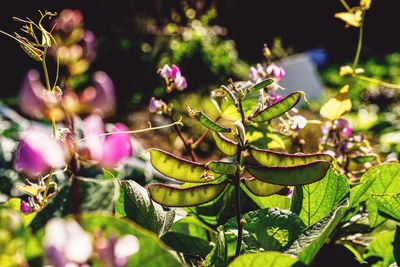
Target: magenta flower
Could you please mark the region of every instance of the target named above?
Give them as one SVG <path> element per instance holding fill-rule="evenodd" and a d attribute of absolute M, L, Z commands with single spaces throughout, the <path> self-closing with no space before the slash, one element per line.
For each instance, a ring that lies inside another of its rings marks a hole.
<path fill-rule="evenodd" d="M 167 86 L 170 86 L 180 91 L 185 90 L 183 89 L 187 88 L 187 83 L 186 79 L 182 74 L 180 69 L 176 64 L 172 65 L 172 69 L 169 65 L 165 64 L 159 71 L 160 76 L 165 79 L 167 79 Z"/>
<path fill-rule="evenodd" d="M 26 75 L 24 79 L 20 90 L 19 97 L 19 106 L 22 112 L 29 116 L 33 118 L 43 118 L 46 108 L 46 104 L 43 97 L 43 92 L 47 90 L 40 81 L 40 77 L 38 71 L 31 69 Z"/>
<path fill-rule="evenodd" d="M 129 130 L 123 123 L 116 123 L 109 136 L 102 136 L 104 133 L 104 124 L 100 116 L 96 115 L 91 115 L 84 120 L 84 135 L 86 139 L 86 147 L 88 150 L 90 155 L 90 159 L 95 161 L 99 165 L 106 168 L 112 168 L 129 158 L 132 154 L 132 147 L 130 135 L 125 132 Z"/>
<path fill-rule="evenodd" d="M 104 116 L 108 115 L 114 111 L 115 105 L 115 91 L 113 82 L 110 78 L 105 72 L 101 71 L 97 71 L 93 76 L 93 86 L 88 87 L 81 93 L 79 97 L 81 109 L 87 112 L 94 113 Z"/>
<path fill-rule="evenodd" d="M 66 33 L 70 33 L 71 32 L 75 29 L 79 27 L 82 27 L 84 21 L 82 13 L 78 10 L 68 9 L 64 9 L 55 20 L 54 22 L 55 28 L 56 30 L 60 30 Z"/>
<path fill-rule="evenodd" d="M 20 209 L 20 210 L 23 214 L 27 214 L 31 213 L 33 209 L 31 207 L 29 204 L 30 203 L 28 203 L 23 200 L 21 200 Z"/>
<path fill-rule="evenodd" d="M 278 81 L 282 80 L 285 76 L 285 72 L 283 68 L 276 65 L 277 64 L 271 63 L 266 69 L 267 74 L 273 77 Z"/>
<path fill-rule="evenodd" d="M 155 97 L 153 97 L 150 99 L 149 106 L 149 112 L 151 113 L 155 113 L 159 111 L 164 107 L 166 106 L 166 103 L 164 101 L 155 99 Z"/>
<path fill-rule="evenodd" d="M 250 81 L 251 81 L 255 83 L 261 82 L 262 78 L 260 77 L 259 73 L 256 68 L 252 66 L 249 71 L 249 77 Z"/>
<path fill-rule="evenodd" d="M 22 133 L 22 137 L 15 154 L 14 168 L 19 172 L 23 173 L 32 179 L 47 174 L 51 168 L 55 169 L 63 167 L 65 164 L 65 157 L 61 145 L 52 137 L 43 131 L 37 128 L 32 128 Z"/>

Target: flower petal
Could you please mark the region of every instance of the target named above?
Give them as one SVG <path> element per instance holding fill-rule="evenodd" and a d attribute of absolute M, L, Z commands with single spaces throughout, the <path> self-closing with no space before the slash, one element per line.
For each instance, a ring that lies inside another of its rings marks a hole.
<path fill-rule="evenodd" d="M 22 112 L 31 117 L 36 118 L 43 118 L 46 109 L 46 105 L 42 96 L 43 91 L 47 89 L 41 83 L 38 71 L 34 70 L 30 70 L 25 77 L 19 93 L 19 106 Z"/>
<path fill-rule="evenodd" d="M 107 136 L 104 142 L 103 147 L 104 152 L 101 160 L 100 165 L 107 168 L 111 167 L 115 167 L 115 165 L 119 164 L 128 158 L 132 155 L 132 146 L 131 142 L 130 135 L 126 133 L 117 133 L 123 131 L 128 131 L 129 129 L 123 124 L 117 123 L 112 131 L 114 134 Z"/>

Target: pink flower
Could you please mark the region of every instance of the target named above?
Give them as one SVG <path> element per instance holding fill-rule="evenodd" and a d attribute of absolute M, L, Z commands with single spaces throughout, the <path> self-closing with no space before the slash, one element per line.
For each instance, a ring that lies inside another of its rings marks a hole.
<path fill-rule="evenodd" d="M 267 71 L 268 75 L 273 76 L 277 81 L 282 80 L 285 76 L 285 72 L 283 68 L 276 65 L 277 64 L 271 63 L 266 69 L 266 73 Z"/>
<path fill-rule="evenodd" d="M 114 85 L 112 81 L 109 76 L 105 72 L 101 71 L 97 71 L 93 76 L 93 85 L 85 89 L 79 96 L 80 103 L 81 109 L 87 112 L 101 114 L 99 115 L 105 116 L 110 114 L 114 111 L 115 103 L 115 92 Z"/>
<path fill-rule="evenodd" d="M 173 82 L 173 84 L 174 88 L 181 91 L 187 88 L 187 83 L 186 79 L 182 74 L 180 69 L 177 65 L 173 64 L 171 69 L 170 65 L 165 64 L 159 71 L 160 76 L 165 79 L 169 79 L 168 83 Z"/>
<path fill-rule="evenodd" d="M 46 104 L 43 97 L 43 93 L 46 89 L 40 81 L 40 77 L 38 71 L 31 69 L 26 75 L 24 79 L 20 90 L 19 97 L 19 106 L 22 112 L 29 116 L 33 118 L 43 118 L 46 108 Z"/>
<path fill-rule="evenodd" d="M 23 200 L 21 200 L 20 209 L 20 211 L 24 214 L 28 214 L 32 212 L 32 208 L 28 205 L 30 204 L 28 203 Z"/>
<path fill-rule="evenodd" d="M 302 129 L 307 125 L 308 121 L 306 118 L 300 115 L 296 115 L 292 117 L 292 120 L 291 129 L 295 130 L 299 131 L 298 130 Z"/>
<path fill-rule="evenodd" d="M 91 115 L 84 120 L 84 135 L 86 139 L 86 146 L 90 154 L 90 159 L 94 160 L 99 165 L 106 168 L 112 168 L 129 158 L 132 154 L 132 147 L 130 135 L 124 132 L 129 130 L 123 123 L 117 123 L 112 130 L 110 135 L 106 136 L 107 137 L 101 135 L 104 134 L 104 124 L 100 116 L 96 115 Z"/>
<path fill-rule="evenodd" d="M 61 30 L 66 33 L 69 33 L 75 29 L 79 27 L 82 27 L 83 23 L 83 17 L 82 13 L 78 10 L 69 9 L 65 9 L 61 11 L 61 12 L 55 21 L 54 20 L 55 27 L 57 30 Z"/>
<path fill-rule="evenodd" d="M 32 128 L 22 133 L 22 137 L 15 154 L 14 168 L 19 172 L 23 173 L 30 178 L 35 178 L 47 174 L 51 168 L 62 168 L 65 164 L 65 157 L 61 145 L 52 137 L 43 131 L 37 128 Z"/>
<path fill-rule="evenodd" d="M 261 76 L 260 78 L 259 73 L 256 68 L 252 66 L 249 71 L 249 77 L 250 81 L 257 83 L 261 81 Z"/>
<path fill-rule="evenodd" d="M 165 106 L 166 106 L 166 103 L 161 100 L 158 100 L 154 98 L 156 97 L 152 97 L 150 100 L 149 107 L 149 112 L 154 113 L 158 112 L 160 110 Z"/>

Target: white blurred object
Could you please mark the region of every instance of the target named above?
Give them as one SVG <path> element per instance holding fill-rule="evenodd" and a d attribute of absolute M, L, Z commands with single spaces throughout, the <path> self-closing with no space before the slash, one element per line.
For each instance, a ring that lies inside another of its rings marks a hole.
<path fill-rule="evenodd" d="M 279 66 L 283 67 L 286 73 L 285 78 L 278 83 L 287 90 L 286 95 L 294 91 L 305 91 L 307 99 L 316 99 L 322 94 L 323 86 L 318 73 L 316 64 L 310 58 L 309 54 L 305 53 L 301 53 L 287 57 L 275 62 Z"/>

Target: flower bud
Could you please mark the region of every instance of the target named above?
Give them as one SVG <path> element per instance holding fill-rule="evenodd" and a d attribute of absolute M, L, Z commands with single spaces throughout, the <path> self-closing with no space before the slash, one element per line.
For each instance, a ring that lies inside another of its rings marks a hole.
<path fill-rule="evenodd" d="M 165 106 L 166 106 L 166 103 L 161 100 L 158 100 L 154 98 L 156 97 L 152 97 L 150 100 L 149 107 L 149 112 L 151 113 L 155 113 L 159 111 Z"/>

